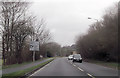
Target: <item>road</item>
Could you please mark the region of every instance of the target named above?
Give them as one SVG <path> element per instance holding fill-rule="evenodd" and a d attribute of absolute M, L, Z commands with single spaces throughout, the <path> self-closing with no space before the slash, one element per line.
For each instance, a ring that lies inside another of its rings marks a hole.
<path fill-rule="evenodd" d="M 102 66 L 90 63 L 85 62 L 81 63 L 71 63 L 73 62 L 66 59 L 68 58 L 63 57 L 65 58 L 58 58 L 53 61 L 37 71 L 31 75 L 31 77 L 38 76 L 78 76 L 76 77 L 81 76 L 81 77 L 84 76 L 86 78 L 94 78 L 102 76 L 103 77 L 109 76 L 109 78 L 119 78 L 114 76 L 118 76 L 118 71 L 111 68 L 109 68 Z"/>

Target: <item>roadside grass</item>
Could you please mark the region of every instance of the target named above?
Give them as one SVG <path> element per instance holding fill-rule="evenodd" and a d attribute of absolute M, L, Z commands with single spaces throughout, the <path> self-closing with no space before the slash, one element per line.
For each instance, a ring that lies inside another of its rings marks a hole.
<path fill-rule="evenodd" d="M 26 64 L 30 64 L 31 62 L 32 61 L 28 62 L 25 62 L 21 64 L 17 64 L 7 65 L 3 66 L 5 65 L 2 65 L 2 69 L 10 68 L 14 67 L 18 67 Z"/>
<path fill-rule="evenodd" d="M 16 64 L 8 65 L 2 65 L 2 68 L 0 68 L 0 70 L 3 69 L 10 68 L 18 67 L 24 65 L 29 64 L 34 62 L 31 61 L 27 62 L 24 62 L 20 64 Z M 44 59 L 48 59 L 46 58 L 45 58 L 35 61 L 36 62 L 40 61 Z"/>
<path fill-rule="evenodd" d="M 95 64 L 100 65 L 111 68 L 116 69 L 120 68 L 119 66 L 118 68 L 118 63 L 114 62 L 107 62 L 95 60 L 87 60 L 86 62 L 94 63 Z"/>
<path fill-rule="evenodd" d="M 2 69 L 2 59 L 0 59 L 0 69 Z"/>
<path fill-rule="evenodd" d="M 2 61 L 3 62 L 1 58 L 0 60 L 0 65 L 2 65 Z"/>
<path fill-rule="evenodd" d="M 4 74 L 3 73 L 2 78 L 17 78 L 21 76 L 23 76 L 27 73 L 34 70 L 35 69 L 36 69 L 45 65 L 50 62 L 54 60 L 54 58 L 52 59 L 38 65 L 34 66 L 30 68 L 29 68 L 19 71 L 8 74 Z"/>
<path fill-rule="evenodd" d="M 120 70 L 120 62 L 118 65 L 118 70 Z"/>

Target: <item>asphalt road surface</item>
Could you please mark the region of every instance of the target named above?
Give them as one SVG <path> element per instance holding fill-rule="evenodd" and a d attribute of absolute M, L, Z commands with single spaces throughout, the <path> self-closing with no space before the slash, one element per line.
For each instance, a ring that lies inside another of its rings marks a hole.
<path fill-rule="evenodd" d="M 90 78 L 95 78 L 101 76 L 104 78 L 105 77 L 110 76 L 107 78 L 119 78 L 114 76 L 118 76 L 118 71 L 114 69 L 105 67 L 103 66 L 98 65 L 90 63 L 85 62 L 81 63 L 73 63 L 72 61 L 68 60 L 66 60 L 68 59 L 64 57 L 62 58 L 58 58 L 53 61 L 37 71 L 31 75 L 31 77 L 38 76 L 78 76 L 76 77 L 81 76 L 82 78 L 82 76 Z"/>

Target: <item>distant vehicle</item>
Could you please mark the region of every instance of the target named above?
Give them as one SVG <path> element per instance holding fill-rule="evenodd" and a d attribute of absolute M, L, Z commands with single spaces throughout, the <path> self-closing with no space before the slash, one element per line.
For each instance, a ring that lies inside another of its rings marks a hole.
<path fill-rule="evenodd" d="M 73 62 L 78 62 L 82 63 L 82 59 L 80 54 L 74 54 L 73 57 Z"/>
<path fill-rule="evenodd" d="M 73 59 L 73 55 L 69 55 L 68 58 L 68 60 L 72 60 Z"/>

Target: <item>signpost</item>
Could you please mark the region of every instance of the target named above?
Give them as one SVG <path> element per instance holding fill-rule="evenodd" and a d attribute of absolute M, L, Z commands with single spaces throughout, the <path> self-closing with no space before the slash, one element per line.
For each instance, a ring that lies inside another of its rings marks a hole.
<path fill-rule="evenodd" d="M 37 41 L 31 41 L 30 44 L 30 49 L 29 47 L 30 51 L 33 51 L 33 61 L 35 61 L 35 51 L 39 51 L 39 42 Z"/>

